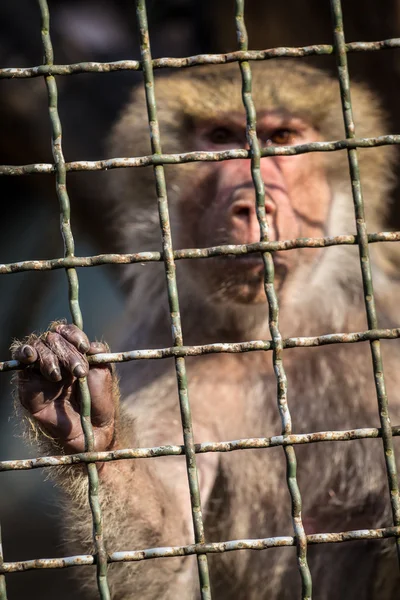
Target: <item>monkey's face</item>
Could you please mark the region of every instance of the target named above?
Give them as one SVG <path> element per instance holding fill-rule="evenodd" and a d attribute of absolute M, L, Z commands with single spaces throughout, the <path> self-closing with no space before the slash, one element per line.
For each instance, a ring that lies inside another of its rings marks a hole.
<path fill-rule="evenodd" d="M 247 244 L 260 241 L 260 229 L 256 211 L 255 192 L 252 177 L 250 159 L 198 164 L 192 170 L 191 185 L 180 186 L 188 191 L 180 200 L 177 207 L 180 226 L 177 230 L 175 239 L 180 247 L 206 247 L 223 244 Z M 310 153 L 290 157 L 280 156 L 261 159 L 260 172 L 265 188 L 265 208 L 270 240 L 284 240 L 302 237 L 314 237 L 323 235 L 331 197 L 330 191 L 320 155 Z M 223 256 L 203 261 L 187 261 L 185 266 L 196 279 L 202 281 L 212 295 L 242 303 L 265 302 L 263 261 L 259 253 L 237 256 Z M 257 122 L 257 130 L 261 146 L 302 144 L 320 140 L 318 133 L 302 119 L 277 111 L 261 113 Z M 199 122 L 194 126 L 193 137 L 196 150 L 222 150 L 234 148 L 247 148 L 245 121 L 242 115 L 224 115 L 217 119 Z M 276 284 L 282 295 L 298 262 L 311 264 L 316 258 L 314 250 L 307 249 L 273 253 Z"/>

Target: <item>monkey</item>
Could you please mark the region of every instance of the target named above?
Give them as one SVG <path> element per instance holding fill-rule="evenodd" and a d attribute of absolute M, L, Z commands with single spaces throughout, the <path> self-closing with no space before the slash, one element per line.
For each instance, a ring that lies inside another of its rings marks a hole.
<path fill-rule="evenodd" d="M 13 356 L 27 365 L 17 376 L 18 396 L 37 440 L 50 452 L 78 453 L 85 449 L 79 414 L 78 378 L 87 376 L 92 402 L 92 420 L 96 451 L 183 443 L 173 359 L 132 361 L 122 366 L 120 387 L 111 365 L 90 366 L 86 357 L 106 350 L 104 343 L 92 342 L 74 325 L 55 321 L 46 333 L 13 344 Z M 296 444 L 297 474 L 302 500 L 302 518 L 306 534 L 323 533 L 389 526 L 393 523 L 381 439 Z M 104 532 L 108 552 L 194 543 L 184 455 L 98 463 Z M 292 535 L 291 509 L 282 447 L 196 454 L 206 542 Z M 185 358 L 195 441 L 218 441 L 281 435 L 282 424 L 277 405 L 277 383 L 270 351 L 233 354 L 220 353 Z M 176 269 L 184 343 L 189 345 L 269 339 L 269 308 L 265 294 L 262 255 L 258 253 L 176 261 Z M 283 338 L 367 330 L 358 246 L 339 246 L 328 248 L 300 248 L 272 253 L 279 306 L 279 328 Z M 283 355 L 293 433 L 379 427 L 379 414 L 368 342 L 284 349 Z M 356 227 L 346 152 L 312 152 L 289 156 L 262 157 L 259 170 L 265 186 L 265 206 L 270 241 L 356 233 Z M 250 160 L 238 159 L 165 166 L 173 244 L 176 249 L 258 242 L 260 238 Z M 163 153 L 248 148 L 239 66 L 231 65 L 199 67 L 157 78 L 155 88 Z M 324 71 L 289 59 L 251 64 L 259 146 L 283 146 L 342 139 L 345 135 L 337 80 Z M 397 599 L 400 582 L 393 539 L 308 545 L 307 555 L 313 581 L 313 599 Z M 300 596 L 300 582 L 294 546 L 257 552 L 239 551 L 208 555 L 213 597 L 219 600 L 289 600 Z M 110 171 L 107 191 L 116 235 L 124 252 L 155 251 L 162 246 L 152 168 Z M 125 277 L 128 291 L 127 328 L 121 347 L 131 349 L 168 347 L 172 344 L 163 264 L 132 265 Z M 109 582 L 113 599 L 199 598 L 195 556 L 187 556 L 109 565 Z M 393 181 L 394 149 L 388 146 L 358 151 L 367 226 L 370 232 L 383 230 Z M 63 516 L 71 550 L 93 552 L 85 472 L 78 466 L 55 474 L 67 497 L 68 509 Z M 110 151 L 113 156 L 141 156 L 151 154 L 143 88 L 137 88 L 110 134 Z M 370 245 L 379 327 L 394 327 L 397 315 L 397 283 L 391 279 L 386 244 Z M 386 118 L 376 95 L 361 84 L 353 84 L 352 91 L 357 137 L 372 137 L 386 132 Z M 394 341 L 381 341 L 392 425 L 399 422 L 399 345 Z M 97 598 L 95 581 L 86 574 L 82 597 Z"/>

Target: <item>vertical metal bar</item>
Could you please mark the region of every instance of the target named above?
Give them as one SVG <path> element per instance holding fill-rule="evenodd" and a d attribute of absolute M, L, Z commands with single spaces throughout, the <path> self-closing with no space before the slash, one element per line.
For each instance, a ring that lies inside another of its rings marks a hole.
<path fill-rule="evenodd" d="M 7 600 L 7 595 L 6 586 L 5 575 L 1 573 L 0 578 L 0 600 Z M 0 568 L 2 568 L 4 561 L 3 549 L 2 542 L 1 525 L 0 528 Z"/>
<path fill-rule="evenodd" d="M 400 526 L 400 503 L 397 470 L 392 435 L 384 375 L 380 340 L 370 341 L 374 376 L 382 433 L 382 437 L 389 488 L 394 526 Z M 348 151 L 348 158 L 355 215 L 366 312 L 369 329 L 378 329 L 378 324 L 375 303 L 370 258 L 369 253 L 367 229 L 364 212 L 364 205 L 359 172 L 358 153 L 355 148 Z M 343 116 L 345 126 L 346 138 L 351 139 L 355 137 L 355 127 L 353 118 L 350 87 L 350 83 L 344 34 L 342 9 L 340 0 L 330 0 L 333 27 L 334 45 L 336 52 Z M 400 537 L 396 537 L 397 553 L 400 566 Z"/>
<path fill-rule="evenodd" d="M 204 529 L 194 443 L 192 423 L 187 384 L 185 359 L 179 356 L 175 361 L 176 372 L 185 451 L 195 542 L 201 544 L 205 543 Z M 163 165 L 154 166 L 159 217 L 162 236 L 163 255 L 165 270 L 173 340 L 174 347 L 182 346 L 183 342 L 175 267 L 164 169 Z M 145 0 L 136 0 L 136 10 L 139 29 L 140 45 L 141 52 L 152 153 L 157 155 L 162 153 L 154 88 L 154 79 Z M 197 558 L 201 595 L 202 600 L 211 600 L 211 595 L 207 554 L 198 554 Z"/>
<path fill-rule="evenodd" d="M 286 436 L 292 433 L 291 417 L 287 400 L 287 380 L 282 360 L 283 354 L 282 338 L 279 329 L 279 306 L 274 284 L 274 264 L 271 252 L 264 252 L 263 256 L 264 268 L 264 285 L 269 307 L 269 327 L 274 346 L 273 351 L 273 365 L 277 380 L 277 396 L 278 406 L 282 422 L 282 435 Z M 260 168 L 260 148 L 256 128 L 256 112 L 252 96 L 252 82 L 250 65 L 248 61 L 239 61 L 242 78 L 242 97 L 246 113 L 247 127 L 247 137 L 251 154 L 251 170 L 256 196 L 256 208 L 260 229 L 260 241 L 268 241 L 269 234 L 265 208 L 265 190 Z M 293 526 L 296 538 L 297 559 L 302 585 L 302 600 L 310 600 L 312 596 L 312 580 L 307 561 L 307 540 L 303 525 L 301 513 L 302 501 L 297 479 L 297 463 L 294 447 L 290 445 L 284 447 L 287 467 L 287 483 L 290 495 Z M 243 51 L 248 51 L 248 39 L 244 16 L 244 0 L 236 0 L 236 24 L 239 49 Z"/>
<path fill-rule="evenodd" d="M 56 190 L 60 206 L 60 219 L 61 231 L 64 242 L 65 257 L 74 256 L 74 241 L 70 221 L 70 204 L 66 186 L 66 173 L 65 162 L 62 149 L 62 129 L 58 111 L 57 86 L 54 76 L 48 75 L 45 79 L 47 87 L 52 134 L 52 149 L 56 170 Z M 89 501 L 93 524 L 93 536 L 96 552 L 97 584 L 101 600 L 111 600 L 107 578 L 107 555 L 104 544 L 101 512 L 98 492 L 99 488 L 98 474 L 96 464 L 87 465 L 89 488 Z M 90 416 L 91 406 L 90 394 L 86 378 L 79 379 L 79 387 L 81 398 L 81 421 L 85 439 L 85 451 L 94 451 L 94 439 Z M 70 309 L 73 323 L 82 329 L 83 323 L 79 302 L 79 289 L 76 269 L 69 267 L 66 271 L 68 281 Z M 41 12 L 41 30 L 45 64 L 53 65 L 53 51 L 49 28 L 50 19 L 47 0 L 38 0 Z"/>

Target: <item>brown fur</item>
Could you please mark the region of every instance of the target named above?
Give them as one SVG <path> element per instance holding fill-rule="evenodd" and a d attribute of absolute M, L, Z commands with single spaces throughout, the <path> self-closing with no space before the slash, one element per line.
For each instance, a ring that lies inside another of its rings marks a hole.
<path fill-rule="evenodd" d="M 303 500 L 303 517 L 311 530 L 321 532 L 380 527 L 392 524 L 381 440 L 297 445 L 298 478 Z M 103 513 L 107 548 L 112 551 L 191 543 L 193 539 L 184 456 L 107 463 L 102 472 Z M 293 534 L 282 448 L 197 455 L 207 541 Z M 281 424 L 276 402 L 276 382 L 270 353 L 202 356 L 186 359 L 195 441 L 214 441 L 281 434 Z M 285 350 L 283 359 L 288 378 L 289 402 L 295 433 L 380 425 L 368 343 Z M 367 329 L 357 247 L 338 247 L 317 251 L 313 262 L 304 263 L 293 276 L 279 315 L 283 337 Z M 192 120 L 242 110 L 238 65 L 193 69 L 155 80 L 163 152 L 192 151 L 190 133 Z M 393 540 L 320 545 L 308 548 L 309 562 L 314 582 L 314 600 L 397 599 L 399 582 Z M 146 446 L 183 443 L 174 369 L 171 361 L 140 361 L 124 366 L 122 378 L 124 401 L 119 446 Z M 311 122 L 325 140 L 344 138 L 338 83 L 322 72 L 288 61 L 252 65 L 254 98 L 257 109 L 278 107 Z M 256 553 L 242 551 L 209 556 L 214 599 L 221 600 L 284 600 L 299 597 L 300 587 L 294 548 L 280 548 Z M 227 292 L 221 304 L 202 296 L 201 282 L 188 284 L 189 260 L 177 265 L 185 344 L 269 338 L 267 304 L 241 306 L 231 302 Z M 120 170 L 111 174 L 110 197 L 115 213 L 116 228 L 126 252 L 161 248 L 152 168 Z M 192 599 L 199 596 L 194 556 L 111 566 L 110 577 L 113 599 Z M 132 267 L 131 330 L 122 347 L 139 349 L 172 345 L 162 264 Z M 382 229 L 392 180 L 390 148 L 360 151 L 360 164 L 369 232 Z M 326 235 L 355 232 L 355 226 L 345 152 L 325 153 L 323 158 L 333 199 Z M 110 145 L 114 156 L 138 156 L 150 153 L 143 90 L 136 90 L 113 132 Z M 68 508 L 67 535 L 78 542 L 77 552 L 91 550 L 91 529 L 83 482 L 64 477 L 64 486 L 76 503 Z M 352 86 L 357 137 L 382 135 L 386 128 L 376 98 L 362 86 Z M 394 326 L 396 304 L 389 299 L 398 292 L 382 267 L 384 247 L 372 250 L 380 327 Z M 173 233 L 186 225 L 179 221 L 179 197 L 192 186 L 199 164 L 166 168 Z M 392 424 L 399 423 L 399 344 L 394 342 L 382 342 Z"/>

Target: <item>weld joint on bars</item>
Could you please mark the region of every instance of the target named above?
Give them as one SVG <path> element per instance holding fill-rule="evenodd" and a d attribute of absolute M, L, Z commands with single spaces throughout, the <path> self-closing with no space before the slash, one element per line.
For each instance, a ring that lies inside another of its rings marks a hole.
<path fill-rule="evenodd" d="M 73 161 L 64 163 L 66 172 L 81 171 L 104 171 L 117 168 L 132 168 L 154 166 L 168 164 L 184 164 L 194 162 L 215 162 L 219 161 L 250 158 L 251 152 L 241 148 L 222 151 L 198 151 L 170 154 L 157 153 L 139 157 L 121 157 L 91 161 Z M 359 148 L 372 148 L 382 146 L 400 144 L 400 134 L 390 134 L 368 138 L 356 138 L 319 142 L 313 142 L 290 146 L 268 146 L 260 150 L 261 157 L 298 155 L 311 152 L 330 152 Z M 50 174 L 56 172 L 56 165 L 49 163 L 34 163 L 25 165 L 0 165 L 0 176 L 17 176 L 39 174 Z"/>
<path fill-rule="evenodd" d="M 333 45 L 323 44 L 298 47 L 279 47 L 262 50 L 244 51 L 216 54 L 204 54 L 179 58 L 162 57 L 152 60 L 153 69 L 172 68 L 184 68 L 208 64 L 222 64 L 241 61 L 259 61 L 275 58 L 301 57 L 313 55 L 330 55 L 334 53 Z M 32 67 L 0 68 L 0 79 L 25 78 L 39 77 L 45 75 L 59 75 L 63 76 L 84 73 L 104 73 L 128 70 L 138 71 L 142 69 L 142 62 L 134 60 L 123 60 L 108 62 L 85 62 L 62 65 L 41 65 Z M 345 44 L 346 52 L 360 52 L 377 51 L 396 48 L 400 48 L 400 38 L 390 38 L 385 40 L 366 42 L 353 42 Z"/>

